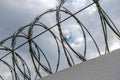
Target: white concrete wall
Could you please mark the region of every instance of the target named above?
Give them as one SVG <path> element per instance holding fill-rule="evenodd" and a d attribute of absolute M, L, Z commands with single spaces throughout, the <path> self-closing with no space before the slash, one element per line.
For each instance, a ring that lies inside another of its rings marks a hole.
<path fill-rule="evenodd" d="M 120 49 L 118 50 L 116 50 L 111 53 L 108 54 L 94 59 L 84 62 L 80 64 L 64 70 L 51 75 L 46 77 L 42 79 L 39 80 L 120 80 Z"/>

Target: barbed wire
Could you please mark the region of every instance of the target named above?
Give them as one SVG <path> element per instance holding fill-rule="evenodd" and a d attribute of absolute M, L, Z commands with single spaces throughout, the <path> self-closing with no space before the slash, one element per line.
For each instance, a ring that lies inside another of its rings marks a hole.
<path fill-rule="evenodd" d="M 54 25 L 34 37 L 32 39 L 34 39 L 45 33 L 46 32 L 58 25 L 57 24 Z M 94 3 L 92 3 L 82 9 L 74 13 L 73 15 L 75 15 L 81 12 L 80 12 L 93 5 Z M 25 43 L 22 44 L 15 49 L 16 51 L 18 49 L 24 45 L 29 42 L 27 41 Z M 72 17 L 72 15 L 59 22 L 61 23 Z M 12 52 L 8 53 L 2 57 L 0 59 L 2 59 L 8 55 Z M 48 12 L 52 12 L 53 10 L 51 9 L 48 11 L 42 14 L 44 14 Z M 1 43 L 0 44 L 3 44 L 3 43 L 5 40 L 1 41 Z M 26 26 L 29 26 L 29 25 L 26 25 Z M 7 40 L 7 39 L 6 39 Z"/>
<path fill-rule="evenodd" d="M 30 70 L 29 66 L 26 62 L 25 60 L 16 50 L 22 47 L 26 44 L 28 44 L 28 49 L 32 63 L 31 63 L 34 67 L 35 70 L 34 71 L 36 75 L 35 74 L 34 80 L 37 80 L 37 78 L 41 78 L 43 77 L 42 73 L 41 69 L 42 70 L 47 74 L 52 74 L 56 72 L 58 72 L 60 65 L 61 52 L 63 52 L 65 56 L 68 66 L 70 67 L 74 65 L 75 65 L 75 61 L 72 56 L 73 53 L 76 57 L 78 59 L 81 61 L 85 61 L 87 60 L 86 56 L 87 50 L 87 34 L 89 35 L 93 42 L 98 52 L 99 56 L 101 56 L 101 53 L 98 45 L 96 41 L 93 36 L 87 28 L 75 15 L 81 12 L 94 4 L 96 4 L 96 5 L 101 22 L 103 32 L 105 45 L 105 53 L 107 53 L 111 50 L 109 50 L 108 38 L 108 34 L 107 27 L 109 27 L 114 34 L 120 39 L 120 32 L 110 18 L 102 8 L 99 3 L 98 0 L 93 0 L 93 3 L 90 4 L 78 11 L 74 13 L 73 13 L 68 9 L 65 6 L 64 8 L 64 3 L 68 0 L 61 0 L 61 1 L 58 6 L 54 9 L 51 9 L 45 12 L 38 16 L 29 24 L 19 28 L 13 35 L 5 39 L 0 42 L 0 50 L 7 51 L 8 53 L 0 58 L 0 61 L 6 65 L 9 69 L 11 73 L 12 80 L 22 80 L 20 79 L 28 80 L 32 80 L 31 70 Z M 70 44 L 67 40 L 63 32 L 61 23 L 71 18 L 75 19 L 75 20 L 79 26 L 82 32 L 82 36 L 84 40 L 84 49 L 83 53 L 76 51 Z M 33 40 L 47 32 L 49 32 L 52 36 L 56 43 L 57 49 L 57 64 L 55 64 L 56 66 L 55 71 L 52 70 L 50 62 L 42 49 L 40 45 L 36 44 L 38 43 Z M 47 14 L 56 12 L 56 24 L 50 27 L 47 26 L 47 25 L 40 21 L 41 17 L 42 17 Z M 33 29 L 36 27 L 40 27 L 44 29 L 44 31 L 33 37 Z M 17 47 L 16 46 L 17 40 L 18 38 L 22 38 L 26 40 L 28 40 L 27 41 Z M 12 65 L 7 62 L 8 61 L 2 60 L 7 56 L 11 54 L 12 55 L 11 62 L 12 60 Z M 52 28 L 56 27 L 58 28 L 59 36 L 58 36 L 50 29 L 54 29 Z M 70 16 L 66 18 L 62 20 L 61 19 L 61 12 L 64 12 L 62 13 L 66 14 Z M 5 45 L 6 42 L 8 41 L 11 40 L 11 46 L 10 48 Z M 41 55 L 42 55 L 46 63 L 46 66 L 45 64 L 41 62 Z M 23 30 L 27 29 L 28 30 L 27 33 Z M 4 80 L 2 76 L 0 76 L 0 79 Z M 20 74 L 22 75 L 19 75 Z"/>

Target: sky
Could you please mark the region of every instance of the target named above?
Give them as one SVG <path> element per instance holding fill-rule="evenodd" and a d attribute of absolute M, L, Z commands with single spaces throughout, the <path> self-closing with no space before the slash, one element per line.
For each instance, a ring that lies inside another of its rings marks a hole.
<path fill-rule="evenodd" d="M 57 1 L 55 0 L 0 0 L 0 40 L 4 39 L 7 37 L 11 36 L 16 30 L 22 26 L 23 26 L 32 22 L 37 15 L 41 14 L 49 9 L 54 8 L 56 7 L 57 3 Z M 95 4 L 82 12 L 76 15 L 79 18 L 81 22 L 83 22 L 94 36 L 99 46 L 100 46 L 101 52 L 103 52 L 104 41 L 103 40 L 102 30 L 100 27 L 100 22 Z M 62 23 L 63 34 L 64 33 L 68 41 L 73 48 L 78 51 L 83 49 L 83 37 L 80 35 L 82 34 L 78 25 L 75 21 L 74 19 L 70 19 Z M 52 63 L 54 68 L 55 67 L 54 62 L 55 64 L 56 55 L 55 53 L 57 52 L 55 43 L 53 39 L 49 33 L 46 33 L 40 37 L 37 38 L 36 41 L 44 50 L 47 54 L 48 57 L 51 61 L 51 65 Z M 120 31 L 120 16 L 119 12 L 120 10 L 119 6 L 120 0 L 100 0 L 100 3 L 102 7 L 114 22 Z M 67 0 L 65 4 L 63 5 L 66 7 L 73 13 L 81 9 L 93 1 L 89 0 Z M 87 39 L 88 43 L 88 50 L 89 54 L 87 54 L 88 59 L 90 59 L 98 56 L 98 54 L 96 54 L 95 46 L 93 45 L 92 41 L 89 36 Z M 110 49 L 111 51 L 115 49 L 120 48 L 120 41 L 115 38 L 111 31 L 110 32 L 109 37 Z M 49 26 L 51 26 L 55 24 L 55 14 L 53 13 L 54 14 L 49 14 L 42 18 L 41 21 L 45 23 Z M 9 80 L 10 76 L 10 75 L 4 66 L 0 66 L 0 75 L 2 74 L 6 79 L 4 80 Z M 24 54 L 27 53 L 24 49 L 26 46 L 18 50 L 21 54 L 22 55 L 26 55 L 24 56 L 28 63 L 29 64 L 30 64 L 28 54 Z M 62 57 L 61 65 L 60 66 L 60 70 L 61 70 L 67 67 L 66 62 L 64 59 L 64 57 Z M 41 28 L 38 28 L 34 29 L 34 35 L 35 35 L 43 31 Z M 57 28 L 53 29 L 53 30 L 57 35 L 58 33 Z M 62 15 L 63 19 L 69 15 L 63 14 Z M 23 42 L 20 40 L 18 40 L 19 43 L 17 44 L 21 44 Z M 4 55 L 4 52 L 1 52 L 0 57 Z M 76 58 L 76 63 L 80 63 L 79 62 Z M 9 57 L 7 59 L 9 62 Z M 0 65 L 3 65 L 1 62 Z"/>

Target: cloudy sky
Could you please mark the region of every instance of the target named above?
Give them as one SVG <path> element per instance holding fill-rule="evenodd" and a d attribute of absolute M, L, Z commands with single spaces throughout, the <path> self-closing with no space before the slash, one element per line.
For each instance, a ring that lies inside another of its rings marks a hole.
<path fill-rule="evenodd" d="M 36 16 L 48 10 L 48 9 L 55 8 L 57 4 L 57 1 L 55 0 L 0 0 L 0 40 L 1 40 L 12 35 L 17 29 L 24 25 L 28 24 L 33 21 Z M 102 32 L 102 30 L 100 26 L 100 22 L 96 7 L 93 5 L 82 12 L 76 15 L 80 20 L 84 24 L 85 24 L 90 31 L 91 33 L 97 41 L 98 45 L 100 46 L 101 52 L 104 50 L 103 45 L 104 47 L 103 35 L 101 34 Z M 74 19 L 70 19 L 68 20 L 62 24 L 63 31 L 68 41 L 74 49 L 78 51 L 81 50 L 82 50 L 83 42 L 84 42 L 82 37 L 81 36 L 82 33 L 81 32 L 79 27 L 76 23 Z M 103 8 L 114 22 L 120 31 L 120 16 L 119 12 L 120 10 L 119 6 L 120 0 L 100 0 L 100 3 Z M 54 63 L 56 58 L 54 56 L 55 56 L 56 46 L 53 39 L 50 34 L 47 33 L 36 39 L 36 40 L 38 44 L 40 44 L 45 51 L 45 53 L 49 53 L 47 55 L 52 62 L 50 63 L 55 67 Z M 66 7 L 73 13 L 81 9 L 92 2 L 91 0 L 67 0 L 67 2 L 63 5 Z M 113 32 L 110 32 L 109 41 L 111 51 L 115 49 L 120 48 L 120 42 L 116 39 L 112 33 Z M 94 53 L 96 53 L 96 50 L 94 50 L 95 46 L 90 44 L 93 44 L 89 36 L 88 38 L 88 50 L 89 54 L 87 54 L 88 60 L 99 55 Z M 51 25 L 55 24 L 55 19 L 54 14 L 55 13 L 47 15 L 42 19 L 40 20 L 47 24 L 49 25 L 47 26 L 53 26 Z M 7 72 L 8 71 L 1 66 L 0 67 L 0 76 L 1 74 L 6 77 L 6 80 L 9 80 L 10 74 Z M 61 61 L 61 63 L 60 68 L 62 69 L 66 67 L 67 66 L 65 61 Z M 34 29 L 35 34 L 33 35 L 38 34 L 43 30 L 39 29 Z M 19 52 L 22 54 L 20 55 L 24 55 L 24 51 L 25 53 L 24 47 L 19 50 Z M 57 35 L 58 33 L 57 28 L 53 29 L 53 30 Z M 26 60 L 29 60 L 29 58 L 27 54 L 25 54 L 26 58 Z M 63 14 L 63 19 L 69 15 Z M 1 52 L 0 57 L 4 56 L 3 52 Z M 78 60 L 76 60 L 76 63 L 78 63 Z M 21 42 L 20 40 L 19 45 Z M 0 65 L 2 64 L 3 65 L 1 62 Z"/>

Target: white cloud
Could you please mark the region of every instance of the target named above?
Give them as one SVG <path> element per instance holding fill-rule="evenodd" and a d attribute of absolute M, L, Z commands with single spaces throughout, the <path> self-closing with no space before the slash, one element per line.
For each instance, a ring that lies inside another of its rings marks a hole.
<path fill-rule="evenodd" d="M 95 12 L 97 11 L 96 5 L 94 5 L 92 6 L 88 8 L 87 7 L 87 12 L 91 15 Z"/>
<path fill-rule="evenodd" d="M 4 78 L 4 79 L 8 80 L 11 79 L 11 73 L 8 71 L 4 71 L 2 74 Z"/>
<path fill-rule="evenodd" d="M 87 0 L 73 0 L 72 2 L 72 6 L 73 6 L 75 10 L 77 10 L 86 5 L 87 4 Z"/>
<path fill-rule="evenodd" d="M 120 43 L 118 42 L 113 42 L 113 43 L 110 48 L 111 51 L 115 50 L 119 48 L 120 48 Z"/>
<path fill-rule="evenodd" d="M 71 43 L 71 46 L 74 48 L 80 48 L 83 44 L 83 40 L 84 42 L 83 38 L 78 37 L 78 38 L 75 39 L 73 43 Z"/>
<path fill-rule="evenodd" d="M 92 2 L 93 1 L 87 0 L 73 0 L 72 3 L 72 7 L 74 7 L 74 10 L 78 10 L 84 7 Z M 90 16 L 92 14 L 97 10 L 95 6 L 97 6 L 95 5 L 93 6 L 92 6 L 86 9 L 87 13 L 89 13 Z"/>
<path fill-rule="evenodd" d="M 8 67 L 3 63 L 0 61 L 0 75 L 6 80 L 10 80 L 11 78 L 11 72 L 10 72 Z M 1 79 L 0 78 L 0 80 L 1 80 Z"/>
<path fill-rule="evenodd" d="M 73 23 L 74 26 L 72 26 L 75 28 L 65 29 L 64 28 L 63 32 L 67 39 L 68 38 L 69 39 L 70 37 L 70 42 L 68 39 L 68 41 L 72 47 L 77 48 L 83 45 L 84 44 L 82 44 L 84 40 L 83 37 L 79 36 L 81 35 L 78 29 L 79 29 L 77 26 L 77 24 L 76 27 L 75 27 L 74 27 L 76 25 L 74 24 Z M 72 38 L 72 39 L 71 40 L 71 38 Z"/>
<path fill-rule="evenodd" d="M 75 42 L 79 44 L 84 41 L 83 38 L 77 37 L 79 38 L 76 38 Z"/>
<path fill-rule="evenodd" d="M 44 4 L 50 8 L 52 8 L 56 6 L 57 2 L 56 0 L 38 0 L 40 1 Z"/>

